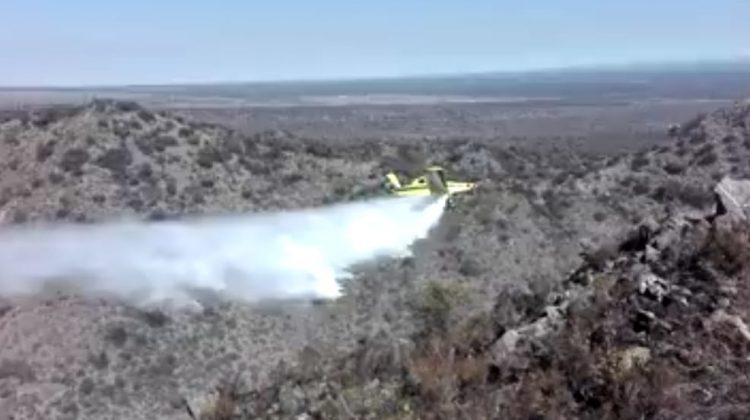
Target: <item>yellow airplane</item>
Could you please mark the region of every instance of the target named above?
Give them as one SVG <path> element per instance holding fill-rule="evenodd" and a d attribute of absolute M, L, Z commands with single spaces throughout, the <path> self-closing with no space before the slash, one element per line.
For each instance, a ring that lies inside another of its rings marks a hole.
<path fill-rule="evenodd" d="M 452 207 L 452 203 L 451 196 L 457 193 L 468 192 L 475 189 L 478 183 L 473 182 L 463 182 L 446 180 L 445 171 L 441 166 L 430 166 L 425 169 L 425 173 L 402 184 L 395 172 L 391 171 L 386 174 L 385 188 L 392 194 L 398 196 L 418 196 L 441 195 L 448 195 L 448 205 Z"/>

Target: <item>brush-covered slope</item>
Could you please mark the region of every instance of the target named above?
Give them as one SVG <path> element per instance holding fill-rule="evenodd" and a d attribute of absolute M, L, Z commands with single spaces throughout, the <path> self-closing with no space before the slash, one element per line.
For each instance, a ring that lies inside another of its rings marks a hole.
<path fill-rule="evenodd" d="M 335 355 L 301 351 L 296 365 L 279 370 L 272 381 L 247 395 L 241 382 L 226 381 L 205 413 L 231 412 L 241 418 L 405 418 L 464 418 L 661 419 L 744 418 L 750 415 L 746 356 L 750 346 L 748 299 L 750 295 L 750 180 L 747 174 L 747 151 L 728 147 L 747 142 L 750 125 L 750 107 L 740 103 L 735 108 L 718 111 L 690 123 L 671 146 L 634 155 L 582 178 L 578 186 L 593 185 L 617 193 L 623 179 L 636 176 L 649 181 L 650 193 L 620 191 L 621 203 L 642 221 L 629 227 L 628 233 L 587 254 L 586 259 L 561 281 L 547 280 L 548 287 L 530 294 L 506 291 L 493 295 L 494 307 L 479 311 L 481 299 L 468 293 L 472 286 L 458 282 L 428 282 L 410 302 L 416 328 L 406 345 L 384 342 L 382 337 L 361 341 L 352 353 Z M 688 155 L 681 175 L 663 170 L 664 164 Z M 716 157 L 702 162 L 705 146 L 711 145 Z M 660 203 L 667 204 L 668 211 L 658 211 Z M 671 156 L 669 150 L 687 150 Z"/>
<path fill-rule="evenodd" d="M 532 150 L 468 141 L 444 142 L 312 141 L 277 133 L 243 136 L 226 129 L 144 109 L 133 103 L 96 101 L 86 106 L 8 115 L 0 124 L 0 209 L 5 224 L 51 221 L 88 222 L 119 217 L 160 218 L 189 213 L 268 210 L 316 205 L 377 195 L 381 176 L 390 166 L 410 172 L 429 162 L 446 165 L 455 177 L 480 180 L 477 192 L 459 198 L 457 210 L 447 213 L 430 238 L 415 245 L 415 257 L 402 261 L 384 261 L 361 269 L 339 302 L 312 308 L 251 308 L 240 305 L 220 305 L 198 315 L 143 313 L 112 302 L 93 302 L 71 297 L 46 301 L 4 302 L 0 318 L 0 407 L 22 418 L 101 418 L 109 415 L 132 418 L 186 418 L 181 396 L 194 401 L 231 373 L 239 375 L 249 386 L 263 386 L 278 362 L 295 363 L 300 346 L 307 346 L 304 354 L 345 355 L 364 347 L 364 375 L 373 373 L 366 368 L 404 355 L 424 328 L 424 314 L 449 325 L 501 307 L 508 319 L 519 320 L 539 314 L 538 297 L 558 286 L 567 273 L 581 264 L 581 251 L 590 264 L 605 261 L 633 223 L 659 219 L 669 210 L 705 209 L 713 205 L 711 187 L 716 176 L 748 174 L 748 105 L 742 104 L 697 119 L 676 131 L 673 143 L 632 156 L 587 156 L 556 149 Z M 445 287 L 472 302 L 446 319 L 441 318 Z"/>
<path fill-rule="evenodd" d="M 442 419 L 457 418 L 662 419 L 745 418 L 750 415 L 747 372 L 750 343 L 750 182 L 725 179 L 720 186 L 717 211 L 698 214 L 681 213 L 639 226 L 615 248 L 615 252 L 595 264 L 584 263 L 549 293 L 539 293 L 529 300 L 519 296 L 498 295 L 495 309 L 455 322 L 454 316 L 473 304 L 455 288 L 432 286 L 414 306 L 424 326 L 403 353 L 394 353 L 376 341 L 364 342 L 352 353 L 338 357 L 317 353 L 301 353 L 298 366 L 281 370 L 269 385 L 245 395 L 241 382 L 225 381 L 204 415 L 226 414 L 224 418 L 359 418 Z"/>
<path fill-rule="evenodd" d="M 332 185 L 340 190 L 362 188 L 373 171 L 371 164 L 363 160 L 321 159 L 302 150 L 303 145 L 285 138 L 271 135 L 242 138 L 220 127 L 190 122 L 163 114 L 156 114 L 130 103 L 97 101 L 87 106 L 62 110 L 47 110 L 19 118 L 11 118 L 0 125 L 0 152 L 3 156 L 1 202 L 11 221 L 58 220 L 83 221 L 133 214 L 155 217 L 173 214 L 297 207 L 320 203 L 332 197 Z"/>

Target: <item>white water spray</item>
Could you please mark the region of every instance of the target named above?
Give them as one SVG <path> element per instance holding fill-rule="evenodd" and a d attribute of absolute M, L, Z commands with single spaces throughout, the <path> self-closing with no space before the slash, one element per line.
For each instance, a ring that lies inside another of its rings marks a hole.
<path fill-rule="evenodd" d="M 208 217 L 173 221 L 108 223 L 99 225 L 55 226 L 0 230 L 0 296 L 7 297 L 39 294 L 52 287 L 65 287 L 86 296 L 113 296 L 138 305 L 167 304 L 182 306 L 195 303 L 196 292 L 207 291 L 246 301 L 305 298 L 335 298 L 341 294 L 339 281 L 347 278 L 349 266 L 383 256 L 406 257 L 414 241 L 425 237 L 441 216 L 446 199 L 433 197 L 395 198 L 390 197 L 313 209 L 275 213 Z"/>

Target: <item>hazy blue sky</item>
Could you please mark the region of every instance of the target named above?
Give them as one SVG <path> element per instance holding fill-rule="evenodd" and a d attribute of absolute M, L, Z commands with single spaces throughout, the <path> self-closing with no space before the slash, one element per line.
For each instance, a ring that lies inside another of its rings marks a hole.
<path fill-rule="evenodd" d="M 338 78 L 517 69 L 639 61 L 708 59 L 750 55 L 750 0 L 635 0 L 611 2 L 584 0 L 488 1 L 484 0 L 347 0 L 225 0 L 221 1 L 157 0 L 99 1 L 87 0 L 0 0 L 0 85 L 59 85 Z"/>

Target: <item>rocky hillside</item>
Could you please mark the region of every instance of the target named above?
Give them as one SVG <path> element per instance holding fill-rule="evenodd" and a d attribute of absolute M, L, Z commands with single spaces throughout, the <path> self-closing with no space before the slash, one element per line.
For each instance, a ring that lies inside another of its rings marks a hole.
<path fill-rule="evenodd" d="M 456 324 L 445 321 L 471 303 L 453 289 L 430 287 L 416 308 L 425 326 L 414 338 L 414 346 L 399 357 L 375 341 L 364 343 L 357 350 L 339 359 L 316 353 L 302 353 L 299 367 L 280 371 L 273 384 L 245 395 L 239 382 L 228 381 L 218 388 L 213 404 L 203 410 L 203 418 L 414 418 L 459 418 L 662 419 L 745 418 L 750 415 L 747 372 L 750 337 L 750 181 L 724 180 L 717 188 L 717 211 L 700 215 L 681 214 L 638 226 L 616 248 L 614 253 L 596 264 L 584 263 L 551 292 L 529 300 L 499 296 L 494 310 Z"/>
<path fill-rule="evenodd" d="M 132 103 L 97 101 L 85 107 L 45 110 L 4 121 L 0 127 L 0 148 L 3 178 L 0 201 L 7 216 L 13 223 L 42 220 L 87 221 L 135 214 L 153 218 L 188 213 L 238 211 L 296 207 L 321 203 L 334 197 L 334 191 L 352 191 L 367 185 L 367 178 L 373 171 L 367 150 L 360 151 L 362 156 L 348 155 L 346 161 L 335 157 L 319 159 L 314 153 L 306 153 L 301 144 L 282 137 L 273 135 L 242 138 L 223 128 L 189 121 L 163 114 L 155 114 Z"/>
<path fill-rule="evenodd" d="M 20 418 L 101 418 L 107 413 L 130 418 L 187 418 L 181 398 L 197 402 L 230 373 L 238 373 L 245 386 L 261 387 L 274 382 L 276 364 L 298 362 L 298 346 L 307 345 L 302 357 L 335 356 L 365 359 L 366 373 L 373 376 L 372 366 L 403 366 L 390 357 L 403 360 L 420 337 L 437 326 L 485 319 L 482 314 L 500 311 L 508 326 L 541 316 L 545 297 L 584 261 L 598 267 L 617 254 L 617 245 L 637 223 L 651 223 L 687 211 L 706 212 L 714 205 L 712 188 L 721 175 L 741 177 L 750 175 L 750 104 L 740 104 L 699 118 L 673 130 L 674 142 L 631 156 L 588 156 L 561 150 L 531 150 L 470 141 L 413 143 L 314 141 L 274 132 L 246 137 L 221 127 L 148 110 L 128 102 L 97 101 L 82 107 L 51 109 L 5 116 L 0 124 L 0 207 L 3 223 L 88 222 L 117 217 L 164 218 L 190 213 L 269 210 L 317 205 L 375 195 L 385 169 L 393 167 L 410 173 L 428 162 L 445 164 L 456 177 L 480 180 L 477 192 L 463 197 L 428 239 L 417 244 L 414 257 L 405 261 L 386 261 L 363 268 L 339 302 L 310 308 L 251 308 L 227 304 L 198 315 L 143 313 L 111 302 L 90 302 L 71 297 L 43 302 L 4 302 L 0 315 L 0 407 Z M 444 309 L 455 295 L 467 301 L 446 318 Z M 291 398 L 282 391 L 276 404 L 298 404 L 299 398 Z"/>

